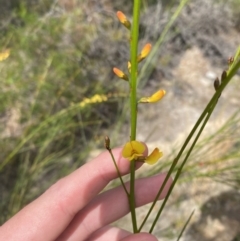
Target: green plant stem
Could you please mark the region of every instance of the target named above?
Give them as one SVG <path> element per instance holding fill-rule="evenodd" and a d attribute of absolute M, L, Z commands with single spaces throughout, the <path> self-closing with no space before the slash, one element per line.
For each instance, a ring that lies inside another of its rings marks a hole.
<path fill-rule="evenodd" d="M 128 198 L 129 196 L 129 194 L 124 183 L 122 178 L 118 167 L 113 154 L 111 149 L 107 149 L 109 152 L 113 161 L 118 174 L 118 176 L 121 182 L 121 186 L 122 185 L 127 196 Z"/>
<path fill-rule="evenodd" d="M 198 128 L 198 126 L 199 126 L 206 115 L 207 114 L 207 110 L 211 107 L 212 103 L 212 100 L 211 100 L 205 109 L 195 125 L 185 141 L 179 152 L 177 156 L 172 163 L 172 164 L 162 185 L 156 197 L 147 214 L 140 227 L 139 231 L 141 230 L 143 226 L 146 222 L 157 201 L 166 185 L 167 181 L 169 178 L 179 160 L 181 156 L 195 132 Z"/>
<path fill-rule="evenodd" d="M 187 221 L 181 231 L 178 237 L 177 241 L 179 241 L 182 236 L 182 235 L 184 232 L 192 217 L 195 211 L 196 210 L 193 210 L 190 215 Z"/>
<path fill-rule="evenodd" d="M 147 214 L 144 219 L 138 230 L 140 232 L 146 222 L 152 211 L 154 207 L 166 184 L 177 163 L 176 159 L 175 159 L 172 164 L 169 171 L 168 172 L 160 189 L 157 195 L 156 196 L 154 201 L 149 209 Z"/>
<path fill-rule="evenodd" d="M 133 160 L 130 164 L 130 187 L 129 200 L 129 204 L 131 215 L 133 229 L 133 233 L 137 233 L 138 232 L 137 223 L 136 215 L 135 194 L 135 163 Z"/>
<path fill-rule="evenodd" d="M 172 191 L 180 175 L 183 168 L 191 153 L 195 145 L 201 134 L 209 119 L 217 103 L 218 98 L 215 102 L 211 107 L 201 127 L 194 140 L 185 157 L 179 168 L 173 181 L 165 198 L 161 206 L 159 211 L 156 216 L 149 231 L 151 234 L 159 218 Z"/>
<path fill-rule="evenodd" d="M 137 60 L 138 50 L 138 45 L 139 25 L 140 5 L 140 0 L 134 0 L 133 19 L 132 29 L 131 34 L 131 74 L 130 91 L 130 95 L 131 115 L 131 140 L 135 140 L 136 138 L 137 115 L 137 80 L 138 64 Z"/>
<path fill-rule="evenodd" d="M 137 116 L 137 79 L 138 65 L 137 61 L 138 47 L 139 24 L 139 20 L 141 0 L 134 0 L 133 15 L 133 20 L 131 32 L 131 45 L 130 49 L 131 57 L 131 72 L 130 91 L 130 95 L 131 117 L 131 136 L 130 134 L 131 141 L 136 139 Z M 129 204 L 131 213 L 133 229 L 133 232 L 136 233 L 138 232 L 137 228 L 137 224 L 135 206 L 135 161 L 132 161 L 130 165 L 130 187 Z"/>

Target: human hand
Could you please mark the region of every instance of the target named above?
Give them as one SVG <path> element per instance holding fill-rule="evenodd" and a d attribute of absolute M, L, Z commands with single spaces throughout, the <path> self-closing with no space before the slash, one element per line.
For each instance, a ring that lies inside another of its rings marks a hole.
<path fill-rule="evenodd" d="M 0 227 L 0 240 L 7 241 L 77 241 L 86 240 L 91 241 L 95 240 L 99 241 L 108 240 L 115 241 L 119 240 L 126 241 L 146 241 L 157 241 L 155 237 L 147 233 L 131 234 L 130 232 L 108 225 L 129 213 L 129 207 L 128 200 L 122 186 L 107 191 L 99 194 L 106 185 L 112 180 L 118 177 L 115 167 L 108 152 L 104 152 L 94 159 L 81 167 L 69 175 L 61 179 L 52 186 L 38 198 L 25 207 L 9 220 L 4 225 Z M 136 180 L 135 187 L 136 205 L 138 207 L 153 201 L 166 176 L 163 173 L 156 176 Z M 121 152 L 122 148 L 117 148 L 112 150 L 116 160 L 117 164 L 122 175 L 129 173 L 130 162 L 121 157 Z M 164 198 L 171 183 L 171 180 L 169 180 L 161 195 L 160 199 Z M 137 169 L 143 164 L 138 163 Z M 126 184 L 127 190 L 130 185 Z"/>

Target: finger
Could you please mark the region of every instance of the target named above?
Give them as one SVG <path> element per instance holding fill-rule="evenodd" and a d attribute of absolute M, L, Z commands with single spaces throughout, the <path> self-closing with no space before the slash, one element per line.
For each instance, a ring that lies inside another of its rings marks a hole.
<path fill-rule="evenodd" d="M 157 241 L 157 239 L 153 236 L 152 235 L 147 233 L 143 233 L 133 234 L 125 230 L 118 228 L 109 226 L 105 226 L 107 227 L 102 228 L 99 230 L 98 230 L 85 241 L 104 241 L 108 240 L 115 241 L 142 241 Z"/>
<path fill-rule="evenodd" d="M 1 240 L 16 241 L 14 240 L 22 241 L 29 240 L 40 241 L 44 240 L 46 241 L 56 239 L 68 225 L 77 212 L 103 189 L 108 183 L 108 182 L 117 177 L 117 173 L 111 157 L 108 152 L 104 152 L 92 161 L 86 164 L 66 177 L 61 179 L 36 200 L 24 208 L 11 219 L 2 226 L 0 230 L 0 234 Z M 113 154 L 115 158 L 121 174 L 123 175 L 129 172 L 129 162 L 122 158 L 121 154 L 122 148 L 113 149 Z M 29 228 L 29 224 L 31 224 L 31 228 Z"/>
<path fill-rule="evenodd" d="M 122 217 L 129 212 L 129 203 L 126 194 L 121 186 L 110 190 L 101 194 L 96 198 L 77 214 L 69 226 L 63 234 L 59 237 L 58 241 L 62 241 L 66 240 L 71 241 L 79 240 L 80 235 L 83 240 L 98 229 L 105 226 Z M 165 174 L 161 174 L 156 176 L 145 178 L 140 179 L 136 181 L 135 188 L 135 194 L 136 206 L 138 207 L 153 201 L 155 198 L 166 176 Z M 172 181 L 169 179 L 159 199 L 161 199 L 165 197 L 170 186 Z M 125 185 L 128 189 L 129 184 Z"/>
<path fill-rule="evenodd" d="M 152 235 L 148 233 L 139 233 L 137 234 L 133 234 L 123 239 L 120 240 L 122 241 L 157 241 L 157 238 Z"/>
<path fill-rule="evenodd" d="M 126 237 L 130 235 L 131 235 L 131 233 L 125 230 L 115 227 L 109 226 L 109 225 L 104 227 L 100 229 L 99 229 L 92 234 L 91 235 L 90 237 L 85 240 L 88 241 L 104 241 L 109 240 L 114 241 L 121 240 Z"/>

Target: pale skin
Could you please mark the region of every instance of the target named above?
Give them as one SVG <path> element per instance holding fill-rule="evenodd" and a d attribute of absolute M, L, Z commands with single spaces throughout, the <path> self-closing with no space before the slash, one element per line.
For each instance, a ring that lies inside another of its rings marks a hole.
<path fill-rule="evenodd" d="M 146 233 L 133 234 L 125 230 L 110 226 L 111 223 L 121 218 L 129 212 L 129 206 L 126 194 L 121 186 L 99 194 L 110 181 L 118 177 L 114 165 L 108 152 L 106 151 L 69 175 L 61 179 L 53 185 L 44 193 L 41 196 L 25 207 L 0 227 L 0 240 L 15 241 L 81 241 L 85 240 L 90 241 L 120 241 L 156 241 L 157 239 L 153 235 Z M 137 180 L 135 185 L 136 193 L 136 204 L 138 207 L 153 201 L 165 177 L 164 173 L 151 177 Z M 121 157 L 121 152 L 122 148 L 116 148 L 113 151 L 117 164 L 122 175 L 129 173 L 129 162 Z M 171 183 L 171 180 L 169 180 L 160 198 L 164 198 Z M 142 164 L 137 164 L 138 169 Z M 126 185 L 128 190 L 128 183 Z"/>

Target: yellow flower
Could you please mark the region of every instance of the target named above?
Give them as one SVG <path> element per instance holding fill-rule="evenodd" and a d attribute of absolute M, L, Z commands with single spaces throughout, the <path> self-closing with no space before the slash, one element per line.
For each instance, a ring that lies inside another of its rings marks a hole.
<path fill-rule="evenodd" d="M 109 98 L 105 95 L 101 95 L 97 94 L 95 95 L 90 98 L 83 98 L 85 99 L 78 104 L 82 107 L 84 107 L 88 104 L 92 104 L 100 102 L 100 103 L 103 102 L 107 101 L 108 99 Z"/>
<path fill-rule="evenodd" d="M 162 158 L 163 153 L 157 148 L 155 148 L 153 152 L 148 156 L 144 156 L 145 146 L 143 143 L 136 141 L 129 141 L 131 142 L 127 142 L 123 148 L 122 152 L 122 156 L 130 161 L 134 160 L 137 161 L 144 161 L 149 164 L 152 165 L 156 163 L 161 156 Z"/>
<path fill-rule="evenodd" d="M 166 91 L 161 89 L 162 90 L 160 90 L 156 92 L 151 96 L 149 97 L 143 97 L 137 102 L 140 103 L 153 103 L 158 101 L 162 99 L 166 93 Z"/>
<path fill-rule="evenodd" d="M 10 54 L 10 49 L 6 49 L 5 51 L 1 52 L 0 53 L 0 62 L 8 58 Z"/>
<path fill-rule="evenodd" d="M 139 55 L 138 54 L 137 61 L 140 62 L 147 57 L 150 52 L 152 47 L 150 43 L 149 43 L 147 44 L 146 44 Z"/>
<path fill-rule="evenodd" d="M 140 157 L 144 157 L 143 152 L 144 154 L 145 149 L 145 145 L 140 142 L 136 141 L 130 141 L 132 142 L 127 142 L 124 147 L 122 151 L 122 156 L 130 161 L 138 159 Z"/>
<path fill-rule="evenodd" d="M 122 13 L 124 12 L 118 11 L 117 14 L 117 16 L 119 20 L 126 28 L 130 29 L 131 27 L 131 23 L 130 22 L 125 15 L 125 14 Z"/>
<path fill-rule="evenodd" d="M 131 72 L 131 64 L 129 60 L 127 64 L 128 66 L 128 70 L 130 74 Z"/>
<path fill-rule="evenodd" d="M 128 77 L 124 72 L 117 68 L 113 68 L 113 72 L 120 78 L 124 80 L 128 81 Z"/>

